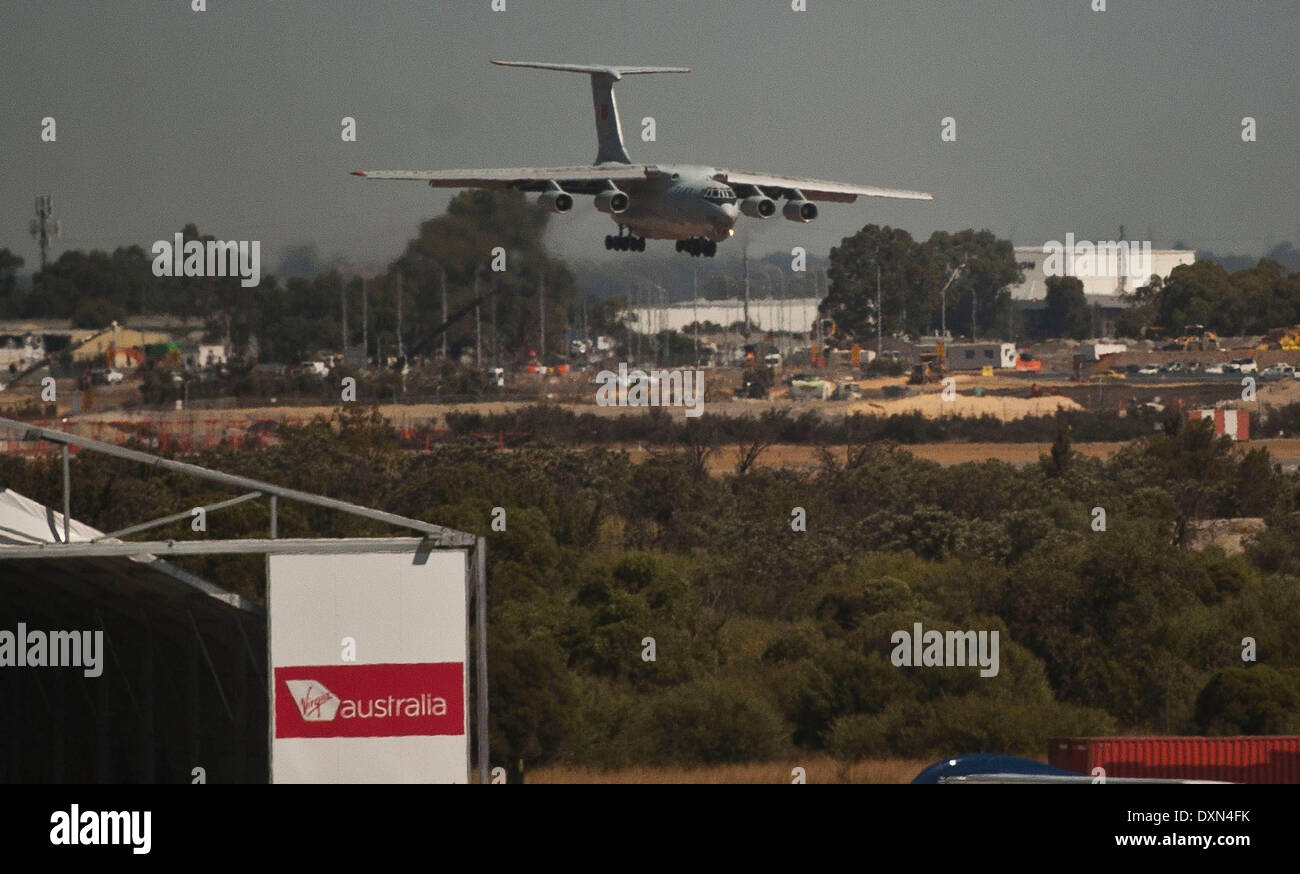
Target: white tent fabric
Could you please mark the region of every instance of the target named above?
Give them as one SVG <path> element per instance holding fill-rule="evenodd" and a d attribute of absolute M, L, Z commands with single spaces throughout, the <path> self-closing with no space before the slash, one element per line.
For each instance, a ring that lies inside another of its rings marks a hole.
<path fill-rule="evenodd" d="M 1 489 L 0 494 L 0 552 L 7 546 L 30 545 L 63 542 L 63 514 L 9 489 Z M 153 555 L 129 556 L 130 561 L 149 564 L 152 568 L 199 590 L 213 598 L 243 610 L 260 612 L 260 608 L 243 598 Z M 73 519 L 69 523 L 69 537 L 72 542 L 87 542 L 104 535 L 102 531 Z M 121 543 L 119 539 L 113 538 L 100 541 L 104 543 Z"/>
<path fill-rule="evenodd" d="M 63 542 L 63 514 L 9 489 L 2 489 L 0 493 L 0 547 L 7 545 L 26 545 Z M 69 526 L 70 541 L 83 542 L 102 536 L 103 532 L 72 519 Z"/>

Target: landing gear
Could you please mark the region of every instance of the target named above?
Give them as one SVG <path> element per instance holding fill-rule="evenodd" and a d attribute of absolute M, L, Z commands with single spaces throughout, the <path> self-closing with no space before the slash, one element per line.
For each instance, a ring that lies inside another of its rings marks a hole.
<path fill-rule="evenodd" d="M 676 251 L 685 252 L 694 257 L 715 257 L 717 249 L 717 242 L 702 238 L 690 238 L 683 240 L 677 240 L 676 245 Z"/>
<path fill-rule="evenodd" d="M 646 251 L 646 242 L 645 238 L 633 236 L 629 233 L 625 233 L 626 229 L 620 225 L 620 234 L 605 236 L 605 248 L 609 250 L 642 252 Z"/>

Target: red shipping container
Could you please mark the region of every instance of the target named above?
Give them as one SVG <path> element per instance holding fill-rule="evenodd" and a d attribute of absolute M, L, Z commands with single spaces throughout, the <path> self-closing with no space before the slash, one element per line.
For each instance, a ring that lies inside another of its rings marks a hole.
<path fill-rule="evenodd" d="M 1096 767 L 1104 768 L 1106 777 L 1216 780 L 1237 783 L 1300 783 L 1300 735 L 1212 737 L 1186 736 L 1144 736 L 1053 739 L 1049 741 L 1049 764 L 1066 770 L 1089 776 Z"/>

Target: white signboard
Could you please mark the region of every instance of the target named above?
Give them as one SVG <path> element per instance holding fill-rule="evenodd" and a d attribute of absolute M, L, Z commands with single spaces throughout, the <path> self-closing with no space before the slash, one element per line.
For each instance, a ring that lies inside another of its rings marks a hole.
<path fill-rule="evenodd" d="M 410 551 L 323 555 L 272 555 L 268 557 L 268 626 L 271 674 L 271 782 L 350 783 L 465 783 L 469 780 L 467 653 L 466 553 L 458 550 Z"/>

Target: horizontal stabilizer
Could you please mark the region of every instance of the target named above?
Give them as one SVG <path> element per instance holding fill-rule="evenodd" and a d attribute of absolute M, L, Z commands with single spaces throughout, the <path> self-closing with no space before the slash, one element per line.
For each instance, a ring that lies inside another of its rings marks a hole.
<path fill-rule="evenodd" d="M 556 63 L 507 61 L 491 61 L 500 66 L 583 73 L 590 76 L 598 143 L 598 149 L 594 164 L 618 163 L 630 164 L 631 160 L 624 145 L 621 125 L 613 92 L 614 83 L 621 79 L 624 75 L 658 73 L 689 73 L 691 68 L 675 67 L 597 65 L 560 64 Z"/>
<path fill-rule="evenodd" d="M 502 66 L 521 67 L 546 70 L 574 72 L 609 76 L 616 80 L 625 75 L 659 73 L 689 73 L 692 69 L 685 67 L 629 66 L 607 65 L 589 65 L 507 61 L 493 60 L 493 64 Z"/>

